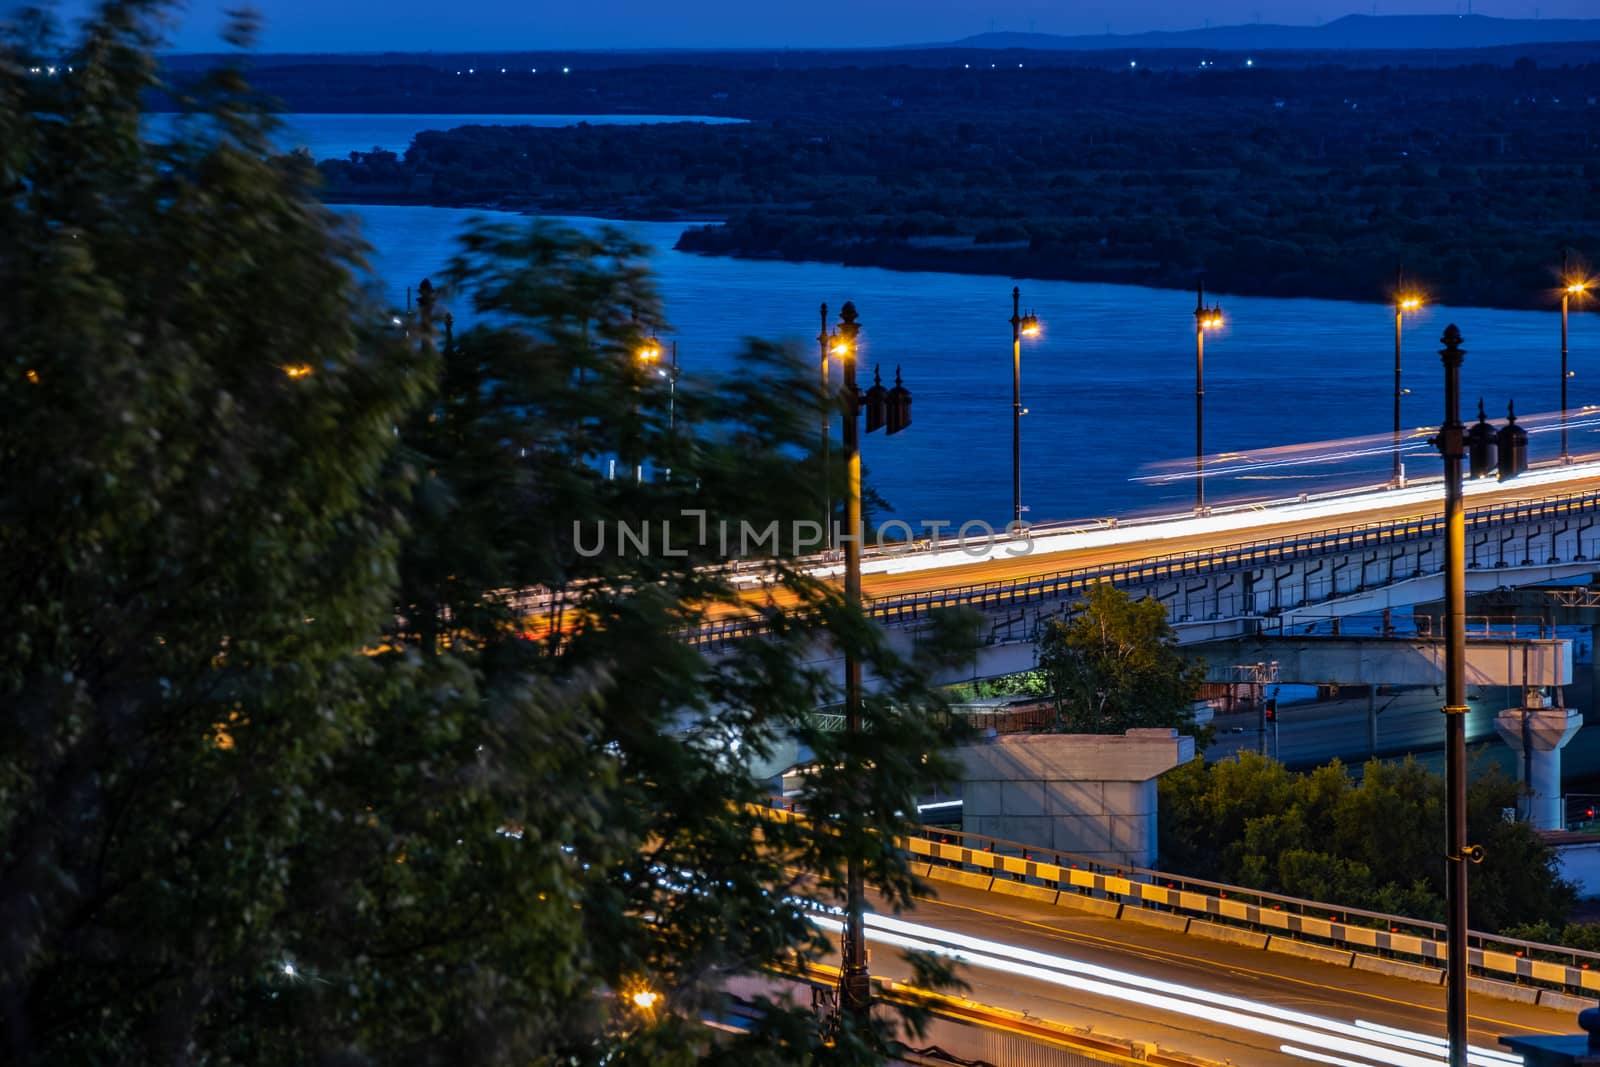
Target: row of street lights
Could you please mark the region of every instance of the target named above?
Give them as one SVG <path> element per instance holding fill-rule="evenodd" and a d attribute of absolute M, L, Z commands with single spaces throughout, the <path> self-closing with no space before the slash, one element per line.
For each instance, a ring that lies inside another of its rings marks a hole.
<path fill-rule="evenodd" d="M 1195 311 L 1195 511 L 1198 516 L 1206 511 L 1204 492 L 1204 358 L 1206 333 L 1221 328 L 1225 322 L 1220 304 L 1206 305 L 1203 281 L 1198 285 Z M 1424 300 L 1420 291 L 1406 286 L 1402 269 L 1397 265 L 1394 290 L 1394 361 L 1392 486 L 1399 488 L 1405 483 L 1401 453 L 1401 397 L 1409 391 L 1402 385 L 1402 339 L 1404 315 L 1422 308 Z M 1022 406 L 1020 386 L 1020 360 L 1021 338 L 1038 336 L 1040 328 L 1036 313 L 1020 314 L 1020 288 L 1013 287 L 1012 339 L 1013 393 L 1013 518 L 1020 523 L 1022 516 L 1020 420 L 1028 410 Z M 1561 271 L 1561 463 L 1571 463 L 1567 426 L 1568 398 L 1568 328 L 1569 304 L 1574 297 L 1582 298 L 1591 288 L 1588 279 L 1573 272 L 1564 250 Z"/>

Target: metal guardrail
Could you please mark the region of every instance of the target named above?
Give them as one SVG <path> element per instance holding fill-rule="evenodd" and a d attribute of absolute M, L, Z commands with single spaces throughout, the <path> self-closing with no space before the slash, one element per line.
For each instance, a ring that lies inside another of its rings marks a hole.
<path fill-rule="evenodd" d="M 933 864 L 1142 909 L 1167 912 L 1281 938 L 1441 968 L 1446 960 L 1445 927 L 1438 923 L 1336 905 L 1136 867 L 1107 865 L 1086 857 L 960 831 L 925 826 L 925 834 L 899 840 L 902 850 Z M 1600 954 L 1473 931 L 1468 934 L 1468 970 L 1477 976 L 1592 998 L 1600 995 Z M 790 810 L 775 808 L 769 813 L 776 818 L 805 818 Z"/>
<path fill-rule="evenodd" d="M 1260 539 L 1213 548 L 1158 555 L 1126 561 L 1064 569 L 1035 576 L 955 586 L 872 601 L 865 606 L 870 617 L 896 622 L 917 621 L 933 610 L 956 607 L 1010 607 L 1081 594 L 1102 581 L 1118 585 L 1173 581 L 1308 559 L 1326 554 L 1433 540 L 1443 536 L 1444 522 L 1442 514 L 1334 528 L 1307 535 Z M 1600 513 L 1600 490 L 1476 507 L 1465 512 L 1468 533 L 1502 525 L 1565 519 Z M 688 636 L 693 645 L 714 647 L 763 632 L 765 626 L 759 618 L 747 617 L 710 624 Z"/>

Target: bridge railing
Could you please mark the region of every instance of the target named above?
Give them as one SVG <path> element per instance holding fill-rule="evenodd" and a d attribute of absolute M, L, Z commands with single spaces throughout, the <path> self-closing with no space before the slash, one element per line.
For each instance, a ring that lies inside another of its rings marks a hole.
<path fill-rule="evenodd" d="M 1108 865 L 1083 857 L 963 832 L 928 828 L 904 843 L 908 851 L 930 862 L 1117 902 L 1123 905 L 1186 915 L 1203 921 L 1440 968 L 1448 958 L 1443 924 L 1320 902 L 1141 868 Z M 1589 996 L 1600 994 L 1600 954 L 1473 931 L 1468 936 L 1468 968 L 1483 977 Z"/>
<path fill-rule="evenodd" d="M 1345 552 L 1433 540 L 1443 535 L 1443 517 L 1436 515 L 1357 524 L 1305 534 L 1253 540 L 1217 547 L 1154 555 L 1133 560 L 1068 568 L 1022 578 L 964 584 L 870 601 L 866 608 L 868 615 L 891 623 L 920 621 L 934 610 L 956 607 L 986 609 L 1021 606 L 1080 595 L 1102 581 L 1120 585 L 1173 581 L 1303 560 L 1334 552 Z M 1600 513 L 1600 491 L 1485 505 L 1466 511 L 1467 531 L 1482 531 L 1504 525 L 1559 520 Z M 693 640 L 695 644 L 714 647 L 761 630 L 720 623 L 700 629 Z"/>
<path fill-rule="evenodd" d="M 1344 637 L 1353 638 L 1379 636 L 1404 638 L 1441 639 L 1445 636 L 1446 616 L 1395 612 L 1387 628 L 1382 612 L 1372 612 L 1353 615 L 1313 615 L 1298 611 L 1291 624 L 1285 625 L 1282 619 L 1264 620 L 1259 632 L 1272 636 Z M 1554 624 L 1542 615 L 1488 615 L 1464 616 L 1465 635 L 1470 640 L 1514 640 L 1555 638 Z"/>
<path fill-rule="evenodd" d="M 1443 924 L 1349 907 L 1131 866 L 1107 864 L 1091 858 L 957 830 L 925 827 L 898 842 L 903 850 L 924 863 L 970 873 L 977 878 L 1011 882 L 1103 902 L 1119 915 L 1131 908 L 1145 913 L 1158 912 L 1262 935 L 1440 969 L 1448 958 Z M 1479 977 L 1575 996 L 1600 997 L 1600 954 L 1473 931 L 1468 936 L 1468 970 Z M 777 818 L 805 818 L 789 809 L 772 811 Z"/>

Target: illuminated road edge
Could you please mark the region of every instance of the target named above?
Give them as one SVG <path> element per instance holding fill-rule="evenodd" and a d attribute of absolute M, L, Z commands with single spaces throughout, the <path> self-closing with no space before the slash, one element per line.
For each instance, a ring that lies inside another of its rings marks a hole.
<path fill-rule="evenodd" d="M 1256 508 L 1224 511 L 1220 507 L 1210 515 L 1181 514 L 1165 519 L 1142 520 L 1119 526 L 1105 525 L 1067 529 L 1035 529 L 1025 556 L 1040 560 L 1056 553 L 1140 543 L 1151 545 L 1151 555 L 1160 554 L 1163 541 L 1229 530 L 1248 530 L 1313 519 L 1328 519 L 1330 528 L 1364 522 L 1363 514 L 1408 506 L 1425 507 L 1431 515 L 1442 509 L 1443 495 L 1441 479 L 1415 480 L 1404 489 L 1378 489 L 1298 502 L 1290 500 Z M 955 530 L 946 533 L 952 547 L 938 551 L 920 551 L 863 559 L 863 574 L 906 574 L 1022 557 L 1015 541 L 1001 537 L 980 552 L 967 552 L 954 545 Z M 1558 493 L 1574 483 L 1592 482 L 1600 473 L 1600 462 L 1530 468 L 1509 485 L 1531 497 Z M 1504 492 L 1509 486 L 1489 477 L 1465 482 L 1464 494 L 1470 507 L 1474 497 Z M 838 569 L 820 568 L 813 573 L 826 577 Z"/>
<path fill-rule="evenodd" d="M 869 941 L 944 956 L 968 965 L 1010 974 L 1077 991 L 1190 1017 L 1283 1041 L 1278 1051 L 1307 1061 L 1346 1067 L 1441 1067 L 1446 1064 L 1446 1039 L 1361 1020 L 1346 1022 L 1208 990 L 947 931 L 869 912 L 865 917 Z M 1480 1046 L 1469 1047 L 1469 1063 L 1482 1067 L 1520 1067 L 1524 1062 L 1519 1055 Z M 843 929 L 836 909 L 796 900 L 813 912 L 811 919 L 819 928 L 837 934 Z"/>

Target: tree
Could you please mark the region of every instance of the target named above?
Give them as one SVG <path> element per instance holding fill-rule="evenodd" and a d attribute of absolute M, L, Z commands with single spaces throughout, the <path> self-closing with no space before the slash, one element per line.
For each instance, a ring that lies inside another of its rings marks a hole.
<path fill-rule="evenodd" d="M 1160 863 L 1164 870 L 1335 904 L 1436 921 L 1443 919 L 1444 781 L 1410 758 L 1400 762 L 1368 761 L 1357 780 L 1337 761 L 1301 775 L 1260 754 L 1245 753 L 1209 765 L 1200 757 L 1160 779 Z M 1485 846 L 1486 860 L 1470 870 L 1469 916 L 1474 929 L 1497 931 L 1516 923 L 1561 922 L 1573 903 L 1573 887 L 1558 877 L 1552 852 L 1525 823 L 1507 823 L 1500 809 L 1514 803 L 1516 785 L 1494 768 L 1475 776 L 1469 788 L 1468 838 Z"/>
<path fill-rule="evenodd" d="M 1136 727 L 1179 727 L 1193 730 L 1192 706 L 1203 678 L 1203 665 L 1181 655 L 1163 603 L 1149 598 L 1133 601 L 1126 592 L 1105 582 L 1092 588 L 1067 619 L 1050 620 L 1037 639 L 1038 662 L 1056 706 L 1058 727 L 1069 732 L 1118 733 Z"/>
<path fill-rule="evenodd" d="M 948 720 L 925 684 L 927 664 L 900 659 L 861 614 L 794 565 L 792 542 L 768 549 L 777 591 L 769 604 L 741 601 L 725 577 L 717 529 L 814 515 L 822 495 L 794 461 L 821 416 L 809 369 L 769 346 L 753 345 L 742 379 L 680 385 L 669 417 L 663 384 L 634 359 L 641 327 L 661 314 L 638 248 L 619 236 L 487 225 L 471 234 L 449 276 L 459 333 L 436 292 L 401 329 L 363 295 L 360 243 L 317 199 L 304 159 L 271 152 L 271 124 L 233 70 L 195 87 L 196 118 L 163 144 L 142 138 L 140 102 L 155 84 L 157 0 L 113 0 L 70 51 L 70 78 L 24 73 L 61 50 L 42 19 L 26 24 L 0 61 L 0 331 L 7 339 L 0 375 L 0 588 L 12 615 L 0 647 L 0 1028 L 10 1062 L 341 1063 L 860 1062 L 887 1048 L 883 1021 L 826 1034 L 785 1004 L 771 1003 L 750 1036 L 710 1040 L 694 1022 L 732 976 L 825 948 L 790 896 L 837 893 L 846 856 L 857 855 L 891 907 L 914 888 L 905 857 L 886 847 L 921 785 L 940 776 Z M 819 641 L 854 650 L 878 680 L 857 738 L 819 731 L 812 709 L 838 700 L 833 677 L 811 665 Z M 800 801 L 827 825 L 763 818 L 764 788 L 749 768 L 795 737 L 820 758 Z M 749 610 L 764 616 L 769 634 L 703 653 L 684 631 Z M 586 553 L 573 526 L 601 522 L 651 531 L 651 548 Z M 652 478 L 606 480 L 605 456 L 642 461 Z M 642 1009 L 627 995 L 645 986 L 663 999 Z"/>

